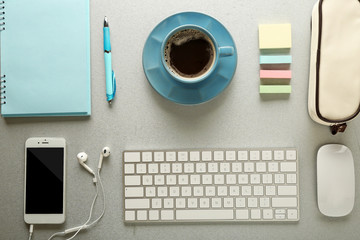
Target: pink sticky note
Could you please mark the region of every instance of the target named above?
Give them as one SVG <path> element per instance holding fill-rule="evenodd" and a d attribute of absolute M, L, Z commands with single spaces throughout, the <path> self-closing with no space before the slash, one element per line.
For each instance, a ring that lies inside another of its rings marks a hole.
<path fill-rule="evenodd" d="M 291 79 L 291 70 L 260 70 L 260 78 L 263 79 Z"/>

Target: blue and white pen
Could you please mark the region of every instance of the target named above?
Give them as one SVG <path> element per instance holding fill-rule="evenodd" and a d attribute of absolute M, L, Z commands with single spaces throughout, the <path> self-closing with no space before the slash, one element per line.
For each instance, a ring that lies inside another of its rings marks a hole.
<path fill-rule="evenodd" d="M 103 34 L 104 40 L 104 57 L 105 65 L 106 85 L 106 93 L 107 101 L 111 104 L 112 101 L 115 95 L 116 89 L 116 83 L 115 74 L 112 68 L 111 48 L 109 26 L 107 18 L 105 15 L 104 22 Z"/>

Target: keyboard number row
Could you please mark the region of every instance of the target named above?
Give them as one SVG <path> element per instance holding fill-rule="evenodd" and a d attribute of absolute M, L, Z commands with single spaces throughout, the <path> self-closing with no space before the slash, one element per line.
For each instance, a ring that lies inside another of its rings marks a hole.
<path fill-rule="evenodd" d="M 176 152 L 172 151 L 166 152 L 160 151 L 150 152 L 124 152 L 124 162 L 146 162 L 179 161 L 210 161 L 212 160 L 217 161 L 221 161 L 225 160 L 229 161 L 242 160 L 285 160 L 283 159 L 292 160 L 296 160 L 297 157 L 296 150 L 278 150 L 272 151 L 268 150 L 258 151 L 260 150 L 246 151 L 222 151 L 217 151 L 180 151 Z"/>

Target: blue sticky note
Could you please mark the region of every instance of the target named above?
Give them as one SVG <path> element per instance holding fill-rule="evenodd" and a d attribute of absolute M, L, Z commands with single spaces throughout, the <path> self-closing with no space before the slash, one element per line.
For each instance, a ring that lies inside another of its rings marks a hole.
<path fill-rule="evenodd" d="M 260 55 L 260 64 L 291 64 L 292 62 L 292 56 L 290 55 Z"/>

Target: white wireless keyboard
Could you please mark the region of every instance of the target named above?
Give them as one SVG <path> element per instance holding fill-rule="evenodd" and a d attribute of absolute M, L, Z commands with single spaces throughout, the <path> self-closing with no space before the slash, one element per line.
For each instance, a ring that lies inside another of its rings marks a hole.
<path fill-rule="evenodd" d="M 144 151 L 127 151 L 123 152 L 124 186 L 124 222 L 151 222 L 234 221 L 299 221 L 299 173 L 297 151 L 291 148 L 275 149 L 256 149 L 194 150 Z"/>

